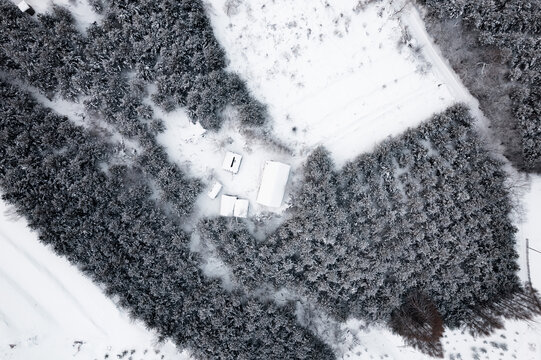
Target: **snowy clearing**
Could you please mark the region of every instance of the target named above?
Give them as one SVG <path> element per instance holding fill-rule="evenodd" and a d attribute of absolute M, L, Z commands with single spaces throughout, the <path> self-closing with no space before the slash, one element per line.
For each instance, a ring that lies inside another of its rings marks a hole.
<path fill-rule="evenodd" d="M 256 200 L 265 161 L 273 160 L 291 164 L 296 168 L 301 165 L 300 159 L 292 159 L 290 153 L 278 147 L 272 148 L 267 144 L 257 139 L 249 139 L 238 132 L 234 121 L 227 122 L 219 132 L 207 132 L 198 124 L 193 124 L 182 108 L 167 114 L 154 106 L 157 117 L 163 119 L 167 130 L 158 136 L 158 142 L 165 147 L 171 160 L 175 162 L 188 172 L 206 181 L 208 188 L 199 197 L 194 217 L 219 215 L 220 197 L 211 200 L 207 195 L 215 181 L 219 181 L 223 186 L 220 193 L 248 199 L 250 203 L 249 216 L 265 212 L 281 213 L 286 207 L 287 193 L 281 208 L 270 208 L 257 204 Z M 239 169 L 236 174 L 222 168 L 223 161 L 228 151 L 240 154 L 242 159 Z"/>
<path fill-rule="evenodd" d="M 239 73 L 255 96 L 268 105 L 275 136 L 295 150 L 295 155 L 302 155 L 317 145 L 324 145 L 330 150 L 339 166 L 361 153 L 372 149 L 376 143 L 391 135 L 395 135 L 424 120 L 462 98 L 457 97 L 448 79 L 429 67 L 422 57 L 414 53 L 415 40 L 408 41 L 399 47 L 404 32 L 397 16 L 393 16 L 395 8 L 386 2 L 361 7 L 358 0 L 336 2 L 331 5 L 323 1 L 315 2 L 216 0 L 209 3 L 209 12 L 217 38 L 225 48 L 230 62 L 230 70 Z"/>
<path fill-rule="evenodd" d="M 287 206 L 288 192 L 280 209 L 261 207 L 255 202 L 263 165 L 269 159 L 292 165 L 291 183 L 296 181 L 299 167 L 316 145 L 325 145 L 331 152 L 338 167 L 363 152 L 369 151 L 381 140 L 418 124 L 457 101 L 474 102 L 457 79 L 441 70 L 441 59 L 435 67 L 427 63 L 422 52 L 414 53 L 413 46 L 424 46 L 427 36 L 418 41 L 414 38 L 399 46 L 405 30 L 395 14 L 394 7 L 384 2 L 361 9 L 356 1 L 347 1 L 327 7 L 324 2 L 248 1 L 214 0 L 207 5 L 216 36 L 225 49 L 230 62 L 230 70 L 239 73 L 255 96 L 269 107 L 271 130 L 269 141 L 276 139 L 287 147 L 288 151 L 256 139 L 248 139 L 237 131 L 235 125 L 229 122 L 217 133 L 206 132 L 198 125 L 191 124 L 182 108 L 167 114 L 154 107 L 157 116 L 165 120 L 166 130 L 158 139 L 165 146 L 171 159 L 211 184 L 215 179 L 224 184 L 223 193 L 249 199 L 251 216 L 266 211 L 281 213 Z M 233 175 L 222 170 L 221 162 L 227 150 L 243 155 L 240 173 Z M 199 201 L 200 215 L 217 215 L 220 203 L 204 196 Z"/>

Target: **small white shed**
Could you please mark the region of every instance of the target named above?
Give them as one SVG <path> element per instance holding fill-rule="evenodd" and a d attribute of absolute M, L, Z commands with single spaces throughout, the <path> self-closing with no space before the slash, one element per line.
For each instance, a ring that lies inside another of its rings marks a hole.
<path fill-rule="evenodd" d="M 233 216 L 236 217 L 245 218 L 248 216 L 249 204 L 249 200 L 245 199 L 239 199 L 235 196 L 227 195 L 222 195 L 221 198 L 220 211 L 220 215 L 229 217 Z"/>
<path fill-rule="evenodd" d="M 273 161 L 266 161 L 264 168 L 261 182 L 257 198 L 257 203 L 270 207 L 280 207 L 283 199 L 290 171 L 290 166 L 281 162 Z"/>
<path fill-rule="evenodd" d="M 242 158 L 243 157 L 239 154 L 234 153 L 228 151 L 224 159 L 222 166 L 223 169 L 231 172 L 235 174 L 238 173 Z"/>
<path fill-rule="evenodd" d="M 215 199 L 221 190 L 222 189 L 222 185 L 220 182 L 216 181 L 213 185 L 211 189 L 208 193 L 208 195 L 211 199 Z"/>
<path fill-rule="evenodd" d="M 222 195 L 221 198 L 220 211 L 220 215 L 223 216 L 234 216 L 234 209 L 237 198 L 236 196 L 224 195 Z"/>
<path fill-rule="evenodd" d="M 34 15 L 35 13 L 34 9 L 25 1 L 20 1 L 17 5 L 21 12 L 24 12 L 29 14 L 30 15 Z"/>
<path fill-rule="evenodd" d="M 234 206 L 234 215 L 235 217 L 246 218 L 248 215 L 249 204 L 249 200 L 245 199 L 237 199 Z"/>

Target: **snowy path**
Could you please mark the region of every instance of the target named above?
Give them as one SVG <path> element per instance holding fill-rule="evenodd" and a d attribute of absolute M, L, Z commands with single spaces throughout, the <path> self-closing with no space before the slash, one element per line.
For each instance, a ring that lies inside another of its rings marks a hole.
<path fill-rule="evenodd" d="M 422 47 L 422 52 L 425 57 L 432 66 L 432 70 L 437 74 L 438 78 L 442 80 L 449 90 L 452 95 L 457 101 L 461 101 L 467 104 L 473 109 L 478 109 L 478 101 L 471 95 L 466 87 L 462 83 L 460 79 L 450 66 L 448 62 L 443 56 L 430 37 L 427 32 L 418 10 L 415 6 L 410 5 L 401 12 L 400 20 L 407 26 L 412 36 L 416 41 L 416 43 Z"/>

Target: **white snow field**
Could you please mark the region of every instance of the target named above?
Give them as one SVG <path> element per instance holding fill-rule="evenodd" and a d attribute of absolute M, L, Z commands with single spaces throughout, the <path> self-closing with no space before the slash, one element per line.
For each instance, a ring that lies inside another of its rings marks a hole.
<path fill-rule="evenodd" d="M 240 74 L 257 98 L 269 106 L 274 133 L 299 155 L 319 144 L 325 145 L 332 153 L 338 165 L 372 148 L 383 139 L 415 125 L 458 100 L 462 100 L 454 90 L 454 79 L 443 76 L 441 72 L 427 67 L 421 56 L 415 54 L 409 46 L 416 47 L 415 39 L 400 47 L 403 29 L 393 7 L 387 1 L 364 7 L 358 0 L 322 1 L 212 0 L 209 6 L 209 13 L 218 39 L 225 48 L 230 62 L 229 69 Z"/>
<path fill-rule="evenodd" d="M 54 360 L 75 359 L 84 360 L 103 359 L 107 355 L 112 359 L 117 359 L 125 350 L 135 360 L 174 359 L 190 359 L 186 353 L 180 353 L 172 343 L 159 344 L 155 335 L 144 327 L 142 323 L 133 321 L 124 310 L 119 309 L 112 300 L 106 297 L 99 287 L 66 260 L 54 254 L 52 250 L 39 242 L 37 234 L 29 229 L 23 219 L 17 219 L 12 208 L 8 207 L 4 201 L 0 201 L 0 360 Z"/>

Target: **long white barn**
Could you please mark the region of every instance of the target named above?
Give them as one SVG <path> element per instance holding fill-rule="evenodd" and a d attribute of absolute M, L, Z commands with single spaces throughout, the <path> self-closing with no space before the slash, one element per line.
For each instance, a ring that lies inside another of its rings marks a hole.
<path fill-rule="evenodd" d="M 289 165 L 275 161 L 266 161 L 263 172 L 261 183 L 256 202 L 269 207 L 279 207 L 281 206 L 287 183 L 289 177 L 290 167 Z"/>

